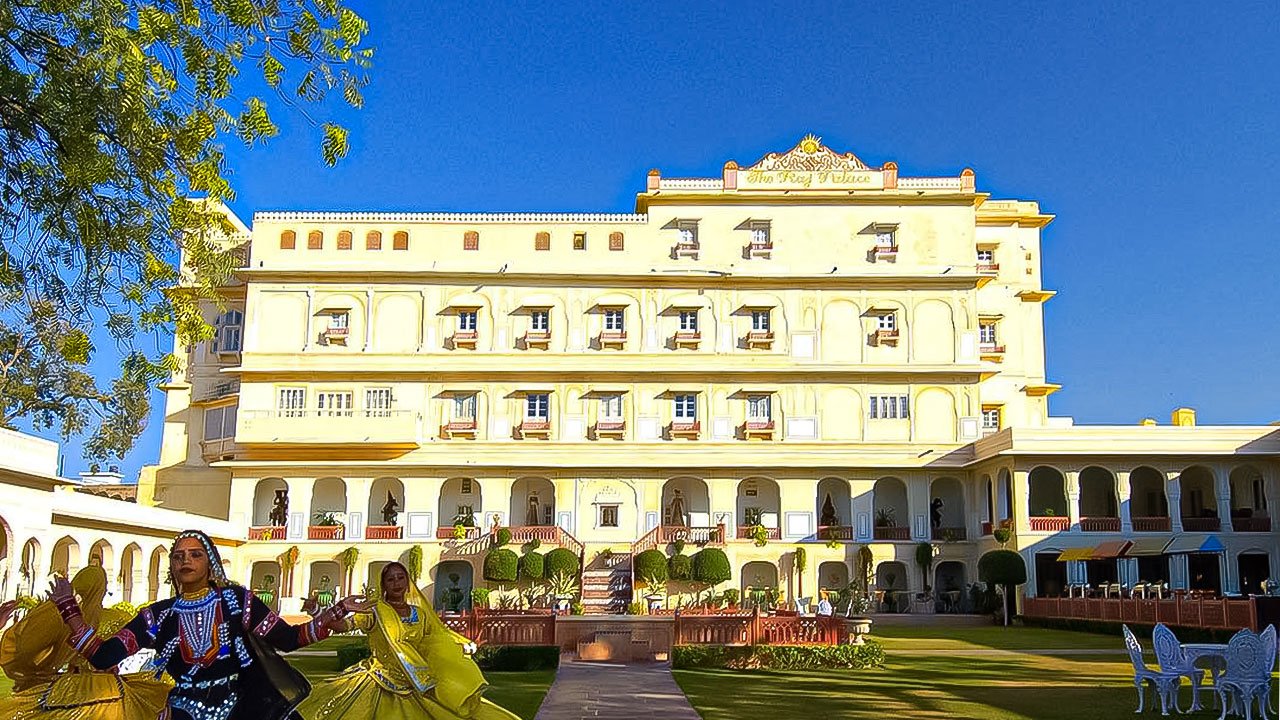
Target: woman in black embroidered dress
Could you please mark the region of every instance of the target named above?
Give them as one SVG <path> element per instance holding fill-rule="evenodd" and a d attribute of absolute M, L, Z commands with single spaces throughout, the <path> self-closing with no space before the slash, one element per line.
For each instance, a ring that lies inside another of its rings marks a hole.
<path fill-rule="evenodd" d="M 61 578 L 55 580 L 50 594 L 72 632 L 69 642 L 95 667 L 107 670 L 142 648 L 152 648 L 157 653 L 153 665 L 157 675 L 167 671 L 176 684 L 168 697 L 173 720 L 269 720 L 290 716 L 290 708 L 264 715 L 261 699 L 245 696 L 242 689 L 270 683 L 249 642 L 250 634 L 281 651 L 291 651 L 327 637 L 331 630 L 344 631 L 347 614 L 368 608 L 358 597 L 347 597 L 302 626 L 288 625 L 247 589 L 227 580 L 216 548 L 208 536 L 198 531 L 185 531 L 176 538 L 170 556 L 170 570 L 180 596 L 150 604 L 111 639 L 103 641 L 83 621 L 70 586 Z"/>

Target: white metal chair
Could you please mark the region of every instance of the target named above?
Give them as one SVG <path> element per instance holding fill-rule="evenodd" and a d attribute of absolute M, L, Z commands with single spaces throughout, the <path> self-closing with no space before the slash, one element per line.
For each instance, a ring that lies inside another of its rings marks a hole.
<path fill-rule="evenodd" d="M 1145 710 L 1145 684 L 1150 684 L 1160 699 L 1161 715 L 1169 715 L 1168 706 L 1171 695 L 1176 708 L 1177 699 L 1176 695 L 1181 682 L 1181 674 L 1150 669 L 1145 663 L 1141 646 L 1139 642 L 1127 625 L 1122 625 L 1124 638 L 1134 670 L 1134 684 L 1139 696 L 1139 706 L 1135 712 L 1139 714 Z"/>
<path fill-rule="evenodd" d="M 1188 678 L 1191 684 L 1193 697 L 1192 710 L 1200 709 L 1199 698 L 1206 671 L 1196 667 L 1186 658 L 1181 645 L 1173 631 L 1162 623 L 1158 623 L 1154 628 L 1152 637 L 1154 653 L 1161 671 Z M 1181 712 L 1176 691 L 1173 696 L 1174 710 Z"/>
<path fill-rule="evenodd" d="M 1261 717 L 1266 720 L 1271 670 L 1275 662 L 1276 632 L 1274 626 L 1270 626 L 1261 636 L 1249 630 L 1241 630 L 1230 640 L 1226 657 L 1226 670 L 1219 678 L 1215 687 L 1222 710 L 1219 720 L 1224 720 L 1229 708 L 1238 715 L 1242 708 L 1247 720 L 1251 720 L 1253 705 L 1256 699 Z"/>

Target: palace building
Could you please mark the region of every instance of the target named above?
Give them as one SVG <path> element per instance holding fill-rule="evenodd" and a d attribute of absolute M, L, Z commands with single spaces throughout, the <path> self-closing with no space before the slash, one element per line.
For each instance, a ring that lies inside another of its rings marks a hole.
<path fill-rule="evenodd" d="M 282 576 L 281 556 L 295 546 L 294 595 L 344 581 L 357 590 L 385 562 L 422 548 L 425 584 L 477 586 L 493 526 L 510 527 L 514 541 L 569 548 L 587 561 L 610 549 L 615 570 L 629 554 L 684 539 L 688 547 L 721 546 L 731 560 L 734 588 L 791 587 L 800 595 L 849 584 L 861 546 L 870 547 L 878 588 L 919 593 L 926 581 L 915 561 L 920 542 L 935 546 L 928 584 L 942 594 L 976 582 L 978 560 L 1005 527 L 1030 568 L 1027 594 L 1058 594 L 1069 584 L 1165 580 L 1173 587 L 1253 592 L 1280 569 L 1268 506 L 1276 496 L 1280 427 L 1196 427 L 1192 410 L 1179 409 L 1170 425 L 1078 426 L 1048 413 L 1048 396 L 1060 388 L 1045 375 L 1043 309 L 1056 292 L 1041 285 L 1041 233 L 1053 219 L 1034 201 L 990 198 L 969 168 L 947 177 L 911 177 L 891 161 L 878 169 L 809 137 L 746 166 L 729 161 L 718 178 L 670 178 L 652 170 L 631 214 L 259 212 L 231 243 L 244 261 L 220 307 L 208 307 L 216 338 L 181 351 L 186 367 L 168 382 L 160 463 L 144 470 L 140 498 L 227 522 L 242 544 L 232 553 L 235 577 L 255 586 Z M 618 609 L 630 599 L 628 577 L 584 598 L 590 610 Z M 349 579 L 339 557 L 354 546 L 360 558 Z M 798 546 L 809 559 L 798 581 L 791 566 Z"/>

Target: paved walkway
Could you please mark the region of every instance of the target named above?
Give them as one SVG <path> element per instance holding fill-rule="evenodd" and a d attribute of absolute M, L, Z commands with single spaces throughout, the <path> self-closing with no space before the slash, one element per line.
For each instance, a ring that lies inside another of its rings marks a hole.
<path fill-rule="evenodd" d="M 700 716 L 695 712 L 675 682 L 668 666 L 660 664 L 635 664 L 629 665 L 576 662 L 567 654 L 562 658 L 555 680 L 534 720 L 700 720 Z"/>

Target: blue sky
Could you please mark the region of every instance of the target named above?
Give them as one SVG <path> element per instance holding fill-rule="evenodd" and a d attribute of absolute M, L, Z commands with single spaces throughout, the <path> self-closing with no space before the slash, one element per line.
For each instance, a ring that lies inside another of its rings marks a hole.
<path fill-rule="evenodd" d="M 976 169 L 979 188 L 999 197 L 1034 199 L 1059 218 L 1044 232 L 1044 284 L 1061 292 L 1045 308 L 1049 378 L 1066 386 L 1051 399 L 1051 412 L 1085 423 L 1132 423 L 1149 414 L 1165 422 L 1175 405 L 1195 406 L 1202 423 L 1267 423 L 1280 418 L 1276 268 L 1280 266 L 1280 44 L 1278 3 L 801 3 L 789 7 L 747 3 L 598 3 L 589 8 L 538 3 L 398 3 L 371 1 L 351 4 L 369 20 L 377 56 L 365 109 L 339 116 L 351 131 L 352 153 L 336 170 L 319 162 L 318 132 L 296 117 L 282 123 L 282 136 L 250 151 L 228 141 L 238 198 L 233 207 L 247 222 L 255 210 L 546 210 L 628 211 L 651 166 L 670 176 L 717 174 L 725 159 L 751 162 L 767 151 L 787 149 L 808 131 L 874 165 L 895 159 L 904 175 L 954 174 L 967 165 Z M 158 457 L 162 403 L 158 394 L 155 419 L 123 468 L 129 476 Z M 82 469 L 78 442 L 65 447 L 67 473 Z M 97 362 L 108 378 L 118 366 L 104 354 Z"/>

